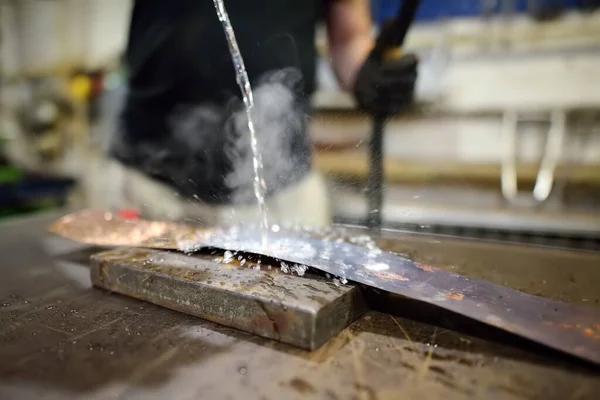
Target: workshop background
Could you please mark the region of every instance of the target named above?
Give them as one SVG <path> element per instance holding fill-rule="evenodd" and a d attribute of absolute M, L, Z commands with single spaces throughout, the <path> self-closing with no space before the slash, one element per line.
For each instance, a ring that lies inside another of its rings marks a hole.
<path fill-rule="evenodd" d="M 552 240 L 574 246 L 600 248 L 600 23 L 600 1 L 557 1 L 423 0 L 415 26 L 409 31 L 405 49 L 418 53 L 422 59 L 417 91 L 418 106 L 412 113 L 389 121 L 384 137 L 386 188 L 383 211 L 384 226 L 466 235 L 547 241 Z M 98 176 L 113 173 L 102 156 L 119 106 L 116 100 L 123 85 L 120 57 L 124 49 L 132 1 L 126 0 L 0 0 L 0 217 L 54 208 L 106 206 L 119 200 L 118 170 L 114 172 L 114 192 L 94 190 Z M 364 186 L 368 170 L 368 142 L 371 132 L 370 120 L 356 111 L 351 97 L 340 91 L 327 62 L 327 46 L 323 29 L 317 37 L 319 51 L 318 82 L 311 132 L 315 142 L 315 164 L 329 178 L 336 222 L 361 223 L 368 212 Z M 398 0 L 371 1 L 377 24 L 395 13 Z"/>

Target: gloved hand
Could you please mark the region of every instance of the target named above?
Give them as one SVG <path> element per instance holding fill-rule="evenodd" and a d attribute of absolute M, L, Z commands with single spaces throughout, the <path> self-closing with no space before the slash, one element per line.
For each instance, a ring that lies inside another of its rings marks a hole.
<path fill-rule="evenodd" d="M 412 104 L 414 97 L 414 90 L 417 74 L 418 58 L 414 55 L 410 54 L 388 61 L 384 60 L 384 52 L 388 47 L 389 39 L 393 32 L 393 20 L 384 25 L 378 38 L 376 44 L 359 71 L 353 92 L 360 109 L 373 115 L 388 116 L 403 111 Z"/>

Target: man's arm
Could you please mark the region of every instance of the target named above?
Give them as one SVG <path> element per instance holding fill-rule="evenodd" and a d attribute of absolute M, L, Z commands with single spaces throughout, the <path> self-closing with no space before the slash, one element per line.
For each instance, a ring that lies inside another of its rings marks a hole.
<path fill-rule="evenodd" d="M 369 0 L 326 0 L 326 21 L 330 55 L 334 71 L 342 87 L 347 90 L 353 90 L 358 72 L 374 45 L 371 14 L 369 6 Z"/>

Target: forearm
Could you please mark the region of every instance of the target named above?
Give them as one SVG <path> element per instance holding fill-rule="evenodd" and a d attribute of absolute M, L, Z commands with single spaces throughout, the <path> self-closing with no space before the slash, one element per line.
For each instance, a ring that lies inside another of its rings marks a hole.
<path fill-rule="evenodd" d="M 374 45 L 374 39 L 372 31 L 372 23 L 368 0 L 328 0 L 327 5 L 326 19 L 329 47 L 329 53 L 334 71 L 342 87 L 347 90 L 351 90 L 354 86 L 357 73 Z"/>

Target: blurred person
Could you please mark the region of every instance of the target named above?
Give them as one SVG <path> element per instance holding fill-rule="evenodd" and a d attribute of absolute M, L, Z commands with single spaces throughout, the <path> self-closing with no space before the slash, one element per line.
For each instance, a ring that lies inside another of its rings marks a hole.
<path fill-rule="evenodd" d="M 246 116 L 224 32 L 216 13 L 212 0 L 137 0 L 134 4 L 125 59 L 127 87 L 117 132 L 111 142 L 109 153 L 119 167 L 122 192 L 119 207 L 132 206 L 152 219 L 190 219 L 209 225 L 256 220 L 258 210 L 253 188 L 252 154 Z M 352 92 L 360 108 L 370 113 L 384 113 L 404 108 L 412 102 L 417 68 L 417 59 L 409 54 L 391 63 L 383 63 L 373 52 L 375 41 L 368 0 L 224 0 L 254 92 L 254 115 L 259 147 L 262 155 L 267 192 L 266 203 L 270 222 L 301 222 L 315 227 L 331 223 L 329 198 L 324 178 L 311 167 L 311 144 L 308 132 L 309 99 L 315 88 L 317 55 L 315 33 L 318 21 L 323 17 L 327 28 L 330 60 L 342 88 Z"/>

